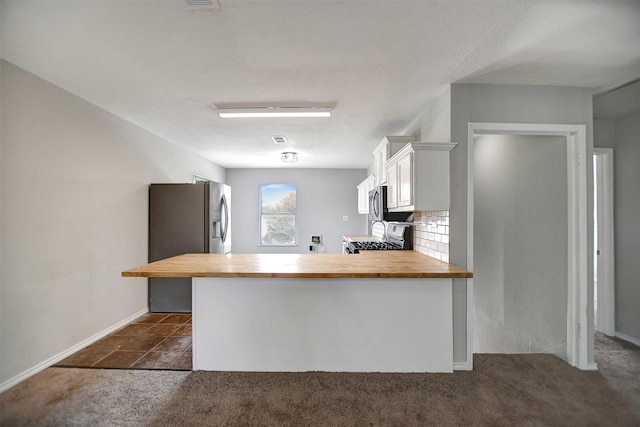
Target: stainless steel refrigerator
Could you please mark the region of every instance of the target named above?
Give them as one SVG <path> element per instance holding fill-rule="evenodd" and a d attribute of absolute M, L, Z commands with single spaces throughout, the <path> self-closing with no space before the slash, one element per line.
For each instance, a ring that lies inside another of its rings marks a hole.
<path fill-rule="evenodd" d="M 230 226 L 230 187 L 213 181 L 190 184 L 151 184 L 149 191 L 149 263 L 170 257 L 187 253 L 229 253 L 231 249 Z M 148 278 L 148 299 L 150 312 L 191 312 L 192 298 L 191 278 Z"/>

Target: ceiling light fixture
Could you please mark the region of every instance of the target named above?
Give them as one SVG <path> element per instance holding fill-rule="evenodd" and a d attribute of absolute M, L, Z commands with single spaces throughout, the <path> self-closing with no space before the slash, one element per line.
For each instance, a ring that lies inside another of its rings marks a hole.
<path fill-rule="evenodd" d="M 298 160 L 297 153 L 295 152 L 283 152 L 281 157 L 281 161 L 286 162 L 295 162 Z"/>
<path fill-rule="evenodd" d="M 331 117 L 332 111 L 332 107 L 245 107 L 243 108 L 217 108 L 217 114 L 222 118 L 283 118 L 291 117 L 295 118 L 316 117 Z"/>

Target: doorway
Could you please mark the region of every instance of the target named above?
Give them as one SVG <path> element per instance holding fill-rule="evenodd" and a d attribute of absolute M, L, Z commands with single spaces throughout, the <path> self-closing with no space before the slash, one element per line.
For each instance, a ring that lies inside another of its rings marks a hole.
<path fill-rule="evenodd" d="M 588 300 L 587 271 L 587 184 L 586 139 L 586 125 L 528 124 L 499 123 L 468 123 L 468 131 L 467 176 L 468 180 L 467 193 L 467 267 L 474 271 L 474 194 L 475 142 L 476 136 L 489 134 L 504 135 L 536 135 L 561 137 L 566 151 L 566 167 L 562 167 L 566 174 L 566 285 L 563 289 L 566 293 L 566 361 L 571 365 L 583 369 L 596 369 L 595 362 L 588 362 L 588 334 L 594 334 L 587 321 L 588 310 L 593 308 Z M 468 292 L 467 317 L 468 330 L 474 331 L 474 307 L 473 292 Z M 469 332 L 467 339 L 468 361 L 469 353 L 473 352 L 473 332 Z M 470 287 L 473 291 L 475 278 L 471 279 Z"/>
<path fill-rule="evenodd" d="M 475 324 L 474 349 L 480 353 L 521 353 L 542 352 L 554 354 L 563 360 L 567 360 L 567 226 L 567 161 L 566 138 L 559 136 L 533 135 L 498 135 L 484 134 L 475 136 L 474 169 L 474 292 Z"/>
<path fill-rule="evenodd" d="M 614 254 L 613 169 L 613 150 L 605 148 L 594 148 L 593 159 L 594 189 L 594 250 L 593 255 L 594 275 L 594 318 L 595 330 L 610 336 L 615 336 Z"/>

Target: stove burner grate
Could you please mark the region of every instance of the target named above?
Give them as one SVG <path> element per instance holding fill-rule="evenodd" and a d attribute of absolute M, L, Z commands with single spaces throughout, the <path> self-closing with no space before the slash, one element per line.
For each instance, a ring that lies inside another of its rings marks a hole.
<path fill-rule="evenodd" d="M 361 250 L 400 250 L 404 249 L 403 245 L 390 242 L 376 241 L 360 241 L 358 242 L 351 242 L 349 245 L 353 253 L 357 253 Z"/>

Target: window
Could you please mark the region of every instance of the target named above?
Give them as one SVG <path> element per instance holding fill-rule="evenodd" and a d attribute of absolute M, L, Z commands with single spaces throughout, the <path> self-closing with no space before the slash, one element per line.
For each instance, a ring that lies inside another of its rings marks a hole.
<path fill-rule="evenodd" d="M 267 245 L 296 245 L 296 233 L 295 229 L 296 211 L 296 184 L 260 184 L 260 244 Z"/>

